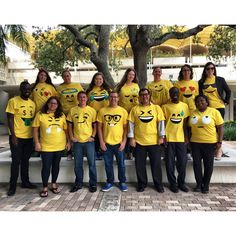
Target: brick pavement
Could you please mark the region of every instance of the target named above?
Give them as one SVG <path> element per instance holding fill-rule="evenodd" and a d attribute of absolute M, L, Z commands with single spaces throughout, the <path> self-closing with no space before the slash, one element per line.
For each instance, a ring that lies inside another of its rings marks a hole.
<path fill-rule="evenodd" d="M 40 198 L 38 194 L 41 186 L 42 185 L 38 184 L 38 189 L 34 190 L 23 189 L 18 186 L 15 196 L 11 197 L 7 197 L 6 192 L 8 185 L 6 184 L 0 184 L 0 211 L 68 211 L 72 212 L 83 211 L 104 211 L 123 211 L 127 212 L 138 211 L 151 211 L 155 212 L 166 211 L 219 211 L 236 211 L 236 184 L 213 184 L 211 185 L 209 194 L 195 193 L 191 191 L 187 193 L 181 192 L 175 194 L 169 191 L 167 187 L 165 189 L 165 193 L 161 194 L 156 192 L 152 186 L 147 187 L 143 193 L 136 192 L 134 184 L 128 184 L 130 191 L 121 193 L 117 187 L 114 187 L 110 192 L 104 193 L 100 191 L 101 185 L 99 185 L 99 191 L 91 194 L 86 186 L 81 190 L 75 193 L 70 193 L 69 190 L 72 185 L 66 184 L 60 184 L 61 189 L 61 193 L 57 195 L 50 192 L 48 198 Z"/>

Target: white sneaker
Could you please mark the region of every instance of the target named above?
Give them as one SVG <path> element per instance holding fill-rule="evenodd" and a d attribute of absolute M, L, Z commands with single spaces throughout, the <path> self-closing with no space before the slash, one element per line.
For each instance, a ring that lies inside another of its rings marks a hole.
<path fill-rule="evenodd" d="M 192 160 L 192 157 L 190 153 L 187 153 L 187 160 Z"/>
<path fill-rule="evenodd" d="M 72 159 L 72 155 L 70 154 L 68 154 L 67 159 L 67 161 L 71 161 Z"/>

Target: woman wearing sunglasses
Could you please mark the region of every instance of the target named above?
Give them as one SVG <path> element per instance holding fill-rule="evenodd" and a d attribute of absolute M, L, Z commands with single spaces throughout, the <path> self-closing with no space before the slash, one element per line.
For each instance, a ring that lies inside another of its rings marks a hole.
<path fill-rule="evenodd" d="M 230 97 L 231 93 L 231 91 L 223 77 L 217 76 L 215 64 L 211 62 L 209 62 L 205 64 L 202 75 L 201 79 L 199 81 L 199 93 L 207 96 L 209 101 L 209 107 L 215 108 L 220 112 L 223 119 L 224 119 L 225 111 L 225 106 L 229 104 Z M 216 153 L 216 160 L 220 160 L 223 153 L 222 154 L 222 149 L 218 149 Z"/>

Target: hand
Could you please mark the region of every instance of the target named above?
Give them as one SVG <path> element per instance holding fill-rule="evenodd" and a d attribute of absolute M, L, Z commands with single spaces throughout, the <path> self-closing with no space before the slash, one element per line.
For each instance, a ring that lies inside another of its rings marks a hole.
<path fill-rule="evenodd" d="M 164 143 L 165 139 L 164 137 L 159 137 L 158 141 L 159 145 Z"/>
<path fill-rule="evenodd" d="M 90 142 L 94 142 L 95 140 L 95 138 L 91 137 L 89 137 L 88 141 Z"/>
<path fill-rule="evenodd" d="M 125 147 L 126 142 L 121 142 L 120 145 L 119 149 L 117 150 L 122 151 L 123 151 Z"/>
<path fill-rule="evenodd" d="M 103 143 L 100 143 L 100 146 L 103 152 L 104 150 L 104 153 L 107 149 L 105 142 L 101 142 Z"/>
<path fill-rule="evenodd" d="M 35 151 L 40 152 L 41 150 L 41 145 L 38 141 L 38 143 L 35 143 Z"/>
<path fill-rule="evenodd" d="M 130 138 L 130 146 L 135 148 L 136 146 L 136 142 L 134 138 Z"/>
<path fill-rule="evenodd" d="M 66 149 L 68 152 L 71 148 L 71 143 L 68 141 L 66 144 Z"/>
<path fill-rule="evenodd" d="M 18 140 L 16 136 L 15 135 L 11 135 L 11 140 L 14 146 L 17 146 L 18 144 Z"/>
<path fill-rule="evenodd" d="M 78 139 L 73 136 L 71 139 L 72 142 L 78 142 Z"/>

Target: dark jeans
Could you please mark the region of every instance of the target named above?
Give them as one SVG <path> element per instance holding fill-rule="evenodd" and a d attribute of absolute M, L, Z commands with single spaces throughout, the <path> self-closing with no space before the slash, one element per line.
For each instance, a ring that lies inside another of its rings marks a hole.
<path fill-rule="evenodd" d="M 185 183 L 186 170 L 187 158 L 187 147 L 185 143 L 183 142 L 168 142 L 167 147 L 167 155 L 165 160 L 167 176 L 169 183 L 172 187 L 176 187 L 178 183 L 178 185 L 184 185 Z M 175 164 L 178 174 L 178 176 L 176 180 L 175 171 Z"/>
<path fill-rule="evenodd" d="M 216 144 L 202 143 L 196 143 L 192 142 L 191 144 L 193 159 L 193 163 L 194 173 L 197 185 L 200 186 L 204 185 L 204 188 L 208 189 L 209 187 L 210 180 L 213 172 L 214 159 L 214 155 L 216 146 Z M 203 161 L 204 171 L 202 171 L 202 159 Z"/>
<path fill-rule="evenodd" d="M 73 147 L 75 163 L 74 170 L 76 176 L 75 183 L 78 184 L 82 184 L 83 182 L 83 173 L 84 175 L 83 168 L 83 160 L 84 154 L 87 158 L 89 167 L 89 185 L 92 186 L 96 186 L 97 184 L 97 178 L 96 165 L 94 153 L 95 151 L 94 142 L 84 142 L 86 143 L 75 142 L 74 144 L 73 142 Z"/>
<path fill-rule="evenodd" d="M 146 164 L 147 154 L 148 154 L 150 161 L 151 170 L 153 181 L 155 186 L 162 186 L 162 179 L 161 158 L 161 152 L 160 147 L 161 146 L 157 145 L 144 146 L 137 143 L 136 142 L 136 146 L 134 150 L 135 154 L 135 161 L 136 173 L 138 182 L 138 186 L 142 187 L 146 187 L 148 182 L 147 174 L 146 169 Z"/>
<path fill-rule="evenodd" d="M 20 171 L 21 179 L 22 183 L 26 183 L 29 182 L 29 160 L 33 150 L 33 140 L 32 138 L 28 139 L 24 139 L 18 138 L 18 144 L 17 146 L 13 145 L 12 141 L 11 140 L 11 136 L 9 136 L 9 141 L 11 153 L 12 160 L 11 167 L 10 186 L 15 189 L 19 173 L 19 165 L 20 167 Z"/>
<path fill-rule="evenodd" d="M 118 150 L 121 144 L 113 145 L 106 144 L 107 150 L 104 152 L 103 152 L 105 167 L 107 178 L 107 183 L 109 183 L 113 184 L 114 182 L 114 176 L 113 159 L 113 155 L 115 155 L 118 167 L 118 178 L 120 183 L 124 183 L 126 182 L 125 169 L 124 154 L 123 150 L 122 152 Z"/>
<path fill-rule="evenodd" d="M 52 177 L 52 183 L 56 183 L 59 173 L 62 151 L 56 151 L 54 152 L 41 152 L 42 164 L 41 176 L 42 176 L 43 187 L 47 187 L 48 185 L 48 181 L 51 171 Z"/>

